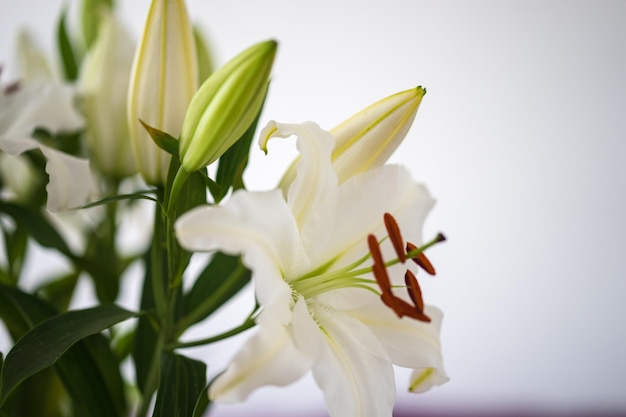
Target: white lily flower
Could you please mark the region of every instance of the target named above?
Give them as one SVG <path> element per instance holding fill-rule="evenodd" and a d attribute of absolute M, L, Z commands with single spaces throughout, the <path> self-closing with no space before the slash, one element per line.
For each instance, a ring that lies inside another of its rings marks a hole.
<path fill-rule="evenodd" d="M 80 85 L 83 109 L 87 117 L 87 127 L 86 136 L 88 141 L 90 159 L 103 174 L 119 179 L 129 176 L 137 172 L 131 150 L 127 117 L 127 97 L 130 74 L 134 56 L 134 46 L 129 34 L 108 8 L 101 9 L 98 35 L 83 63 L 80 74 Z"/>
<path fill-rule="evenodd" d="M 405 301 L 391 294 L 391 285 L 404 285 L 405 266 L 381 266 L 390 276 L 391 284 L 381 285 L 379 275 L 374 276 L 368 240 L 386 233 L 384 213 L 392 213 L 405 236 L 419 243 L 423 221 L 434 202 L 425 187 L 413 182 L 407 170 L 399 166 L 387 165 L 353 176 L 340 184 L 331 162 L 331 153 L 335 143 L 333 136 L 313 123 L 294 125 L 271 122 L 266 129 L 281 137 L 298 135 L 297 145 L 301 154 L 296 177 L 289 187 L 286 199 L 280 189 L 264 192 L 236 191 L 225 205 L 197 208 L 181 216 L 175 227 L 178 240 L 187 250 L 202 251 L 220 250 L 232 254 L 241 254 L 244 264 L 252 270 L 257 300 L 263 308 L 257 319 L 258 331 L 236 355 L 228 369 L 213 382 L 209 395 L 216 401 L 239 401 L 246 398 L 253 389 L 266 384 L 283 385 L 293 382 L 310 369 L 324 394 L 330 415 L 336 417 L 391 416 L 396 394 L 392 364 L 415 369 L 434 369 L 421 385 L 443 383 L 447 378 L 442 364 L 439 330 L 442 314 L 436 307 L 412 307 Z M 400 319 L 394 303 L 403 303 L 412 308 L 411 314 L 430 323 L 408 318 Z"/>
<path fill-rule="evenodd" d="M 336 141 L 331 158 L 340 183 L 354 175 L 383 165 L 403 141 L 412 124 L 426 90 L 420 86 L 391 95 L 376 102 L 350 117 L 330 131 Z M 279 187 L 286 192 L 296 175 L 297 159 L 288 169 L 281 180 Z M 272 133 L 270 131 L 263 135 L 261 140 L 266 141 Z"/>
<path fill-rule="evenodd" d="M 88 161 L 65 154 L 45 146 L 31 137 L 35 128 L 43 128 L 53 133 L 70 132 L 83 128 L 84 124 L 83 118 L 74 107 L 74 89 L 68 86 L 49 83 L 35 83 L 10 88 L 0 92 L 0 150 L 15 156 L 29 150 L 40 149 L 47 159 L 46 169 L 50 178 L 47 186 L 48 198 L 47 208 L 51 211 L 58 211 L 78 207 L 85 204 L 93 191 L 93 182 Z"/>
<path fill-rule="evenodd" d="M 147 182 L 154 185 L 161 185 L 165 183 L 169 165 L 170 155 L 159 148 L 153 141 L 140 122 L 141 120 L 150 126 L 166 132 L 176 138 L 180 135 L 187 108 L 198 87 L 198 69 L 194 38 L 184 0 L 153 0 L 134 61 L 128 98 L 128 119 L 132 148 L 138 170 Z"/>

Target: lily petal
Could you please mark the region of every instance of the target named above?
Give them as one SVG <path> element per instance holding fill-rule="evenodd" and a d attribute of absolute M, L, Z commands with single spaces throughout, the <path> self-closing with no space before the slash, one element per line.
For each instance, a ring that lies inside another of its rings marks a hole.
<path fill-rule="evenodd" d="M 448 379 L 444 368 L 439 335 L 443 314 L 438 308 L 426 305 L 425 312 L 431 319 L 431 323 L 426 323 L 415 320 L 400 319 L 389 309 L 378 302 L 373 302 L 368 305 L 364 305 L 357 311 L 350 312 L 374 332 L 389 354 L 394 364 L 404 367 L 415 369 L 409 389 L 413 392 L 424 392 L 433 386 L 445 383 Z"/>
<path fill-rule="evenodd" d="M 386 234 L 383 224 L 383 217 L 386 212 L 392 213 L 398 222 L 405 238 L 415 241 L 421 240 L 421 226 L 434 201 L 424 186 L 415 184 L 406 168 L 395 165 L 386 165 L 350 178 L 338 187 L 337 201 L 325 200 L 316 211 L 329 214 L 323 217 L 325 223 L 305 227 L 301 234 L 308 236 L 305 241 L 317 242 L 314 247 L 308 247 L 307 252 L 314 264 L 323 264 L 338 254 L 343 254 L 341 265 L 353 261 L 367 252 L 366 243 L 366 236 L 371 233 L 382 237 Z"/>
<path fill-rule="evenodd" d="M 328 411 L 331 416 L 352 417 L 370 417 L 391 416 L 395 397 L 395 384 L 392 367 L 384 348 L 368 328 L 345 312 L 316 309 L 318 313 L 316 317 L 325 334 L 326 342 L 319 358 L 313 366 L 313 376 L 324 393 Z"/>
<path fill-rule="evenodd" d="M 94 189 L 88 160 L 75 157 L 47 147 L 41 146 L 40 148 L 47 160 L 46 171 L 49 175 L 49 181 L 46 187 L 48 196 L 47 209 L 53 212 L 70 209 L 78 208 L 86 204 Z"/>
<path fill-rule="evenodd" d="M 176 224 L 176 235 L 182 246 L 191 251 L 209 251 L 218 249 L 231 254 L 242 254 L 242 262 L 254 272 L 256 295 L 261 305 L 268 306 L 278 303 L 280 310 L 279 316 L 285 324 L 290 319 L 291 289 L 282 277 L 305 269 L 308 265 L 295 264 L 306 259 L 299 237 L 295 221 L 279 190 L 264 192 L 246 192 L 242 190 L 233 194 L 231 198 L 225 205 L 217 207 L 201 207 L 190 211 L 181 216 Z"/>
<path fill-rule="evenodd" d="M 332 167 L 330 157 L 334 143 L 334 138 L 326 131 L 313 122 L 307 122 L 300 124 L 287 124 L 270 121 L 261 133 L 260 143 L 261 149 L 266 149 L 267 141 L 272 137 L 280 137 L 285 138 L 295 134 L 298 138 L 297 146 L 301 156 L 297 169 L 297 174 L 296 178 L 289 188 L 287 195 L 287 200 L 299 227 L 309 222 L 314 223 L 316 219 L 324 217 L 314 210 L 322 201 L 331 198 L 337 185 L 337 176 Z"/>
<path fill-rule="evenodd" d="M 22 86 L 15 92 L 7 94 L 0 94 L 0 140 L 4 142 L 16 142 L 29 139 L 36 128 L 43 128 L 54 133 L 65 132 L 72 132 L 83 128 L 84 124 L 83 118 L 78 112 L 74 106 L 75 90 L 71 87 L 66 85 L 52 84 L 31 84 Z M 2 149 L 13 154 L 23 152 L 26 148 L 16 153 L 4 148 Z"/>
<path fill-rule="evenodd" d="M 297 380 L 310 369 L 311 360 L 305 356 L 296 348 L 288 331 L 277 319 L 264 310 L 257 319 L 259 329 L 255 335 L 251 338 L 235 356 L 226 371 L 215 379 L 209 390 L 209 398 L 225 402 L 233 402 L 245 400 L 254 389 L 264 385 L 271 385 L 284 386 Z"/>

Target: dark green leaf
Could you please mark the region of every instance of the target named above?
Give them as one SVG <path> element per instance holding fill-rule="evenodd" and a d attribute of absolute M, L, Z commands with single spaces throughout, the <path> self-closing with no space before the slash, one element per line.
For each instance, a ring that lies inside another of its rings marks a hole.
<path fill-rule="evenodd" d="M 243 288 L 250 281 L 251 273 L 241 262 L 240 257 L 227 255 L 218 251 L 198 277 L 190 291 L 183 298 L 184 314 L 178 325 L 182 326 L 177 330 L 179 334 L 192 325 L 202 320 L 210 315 Z"/>
<path fill-rule="evenodd" d="M 78 65 L 76 56 L 67 31 L 66 22 L 67 10 L 64 10 L 59 20 L 57 30 L 57 36 L 58 46 L 61 58 L 61 61 L 64 73 L 66 79 L 70 81 L 76 80 L 78 73 Z"/>
<path fill-rule="evenodd" d="M 15 288 L 0 284 L 0 319 L 2 319 L 12 337 L 16 340 L 23 336 L 27 332 L 36 324 L 58 313 L 53 306 L 37 297 L 23 292 Z"/>
<path fill-rule="evenodd" d="M 42 296 L 58 310 L 63 311 L 67 310 L 69 303 L 70 302 L 80 274 L 77 272 L 72 272 L 47 282 L 37 290 L 38 294 Z"/>
<path fill-rule="evenodd" d="M 254 121 L 238 141 L 232 146 L 220 157 L 216 177 L 216 181 L 220 188 L 218 195 L 211 190 L 213 196 L 216 202 L 222 201 L 221 200 L 232 186 L 234 190 L 241 188 L 245 188 L 243 181 L 243 174 L 248 163 L 250 148 L 263 107 L 262 105 Z"/>
<path fill-rule="evenodd" d="M 157 146 L 158 146 L 166 152 L 172 155 L 177 159 L 179 158 L 179 144 L 177 139 L 165 132 L 150 126 L 141 120 L 139 120 L 148 133 L 151 137 Z"/>
<path fill-rule="evenodd" d="M 153 417 L 193 417 L 197 402 L 201 395 L 208 396 L 205 390 L 206 384 L 206 365 L 202 362 L 195 360 L 173 353 L 164 353 L 162 357 L 161 378 L 154 411 Z"/>
<path fill-rule="evenodd" d="M 55 368 L 62 377 L 66 388 L 77 410 L 85 410 L 75 415 L 101 416 L 122 415 L 125 408 L 124 390 L 117 360 L 110 350 L 106 338 L 101 335 L 93 335 L 78 342 L 63 355 L 56 363 Z M 56 310 L 49 304 L 33 295 L 27 294 L 17 289 L 0 285 L 0 316 L 14 338 L 19 338 L 35 325 L 57 314 Z M 49 372 L 53 368 L 49 368 L 24 381 L 5 404 L 18 412 L 18 415 L 62 415 L 53 413 L 55 397 L 59 401 L 64 399 L 59 397 L 58 378 Z M 34 411 L 32 400 L 34 396 L 40 399 L 39 413 Z"/>
<path fill-rule="evenodd" d="M 44 321 L 37 325 L 25 334 L 13 347 L 6 357 L 1 379 L 0 394 L 0 402 L 4 401 L 11 391 L 25 379 L 39 371 L 53 365 L 71 346 L 88 336 L 98 333 L 111 326 L 135 315 L 136 314 L 113 305 L 102 305 L 88 309 L 72 311 L 60 314 Z"/>
<path fill-rule="evenodd" d="M 28 233 L 25 228 L 18 224 L 14 231 L 7 231 L 3 226 L 4 237 L 7 259 L 7 263 L 8 269 L 7 273 L 12 283 L 17 283 L 22 269 L 24 258 L 26 254 L 28 238 Z"/>
<path fill-rule="evenodd" d="M 193 417 L 203 417 L 205 414 L 211 403 L 208 394 L 208 385 L 200 394 L 197 400 L 193 413 Z"/>
<path fill-rule="evenodd" d="M 10 216 L 32 236 L 41 246 L 56 249 L 66 255 L 73 255 L 66 243 L 56 229 L 50 224 L 41 211 L 36 211 L 30 208 L 4 201 L 0 201 L 0 212 L 3 212 Z"/>
<path fill-rule="evenodd" d="M 126 409 L 126 401 L 123 381 L 120 374 L 118 358 L 111 351 L 107 338 L 100 334 L 95 334 L 83 339 L 78 343 L 69 348 L 57 362 L 55 367 L 63 382 L 71 398 L 75 416 L 103 417 L 116 416 L 124 416 Z"/>

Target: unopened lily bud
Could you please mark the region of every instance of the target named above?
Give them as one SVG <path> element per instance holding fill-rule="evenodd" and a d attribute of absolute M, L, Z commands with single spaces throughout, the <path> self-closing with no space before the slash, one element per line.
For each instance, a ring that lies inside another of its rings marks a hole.
<path fill-rule="evenodd" d="M 340 183 L 355 175 L 377 167 L 383 165 L 402 142 L 412 124 L 422 99 L 427 91 L 419 85 L 418 87 L 397 93 L 375 103 L 355 114 L 330 131 L 335 139 L 335 146 L 332 153 L 331 159 Z M 286 191 L 296 175 L 296 160 L 283 176 L 279 186 L 282 190 Z"/>
<path fill-rule="evenodd" d="M 131 151 L 127 119 L 127 95 L 134 50 L 133 42 L 124 27 L 115 19 L 110 10 L 102 9 L 98 36 L 83 63 L 80 76 L 80 87 L 83 99 L 83 109 L 87 117 L 87 129 L 86 133 L 90 154 L 90 159 L 102 173 L 116 179 L 124 178 L 137 172 Z"/>
<path fill-rule="evenodd" d="M 187 108 L 197 88 L 198 81 L 196 53 L 194 39 L 184 0 L 153 0 L 150 9 L 140 44 L 135 56 L 128 99 L 128 119 L 132 148 L 138 170 L 148 183 L 154 185 L 164 185 L 169 165 L 170 155 L 157 146 L 141 124 L 140 120 L 152 127 L 166 132 L 175 137 L 179 136 Z"/>
<path fill-rule="evenodd" d="M 201 169 L 215 161 L 240 138 L 253 122 L 261 108 L 268 87 L 270 74 L 277 48 L 277 42 L 270 40 L 254 45 L 241 53 L 211 75 L 203 84 L 194 97 L 187 112 L 180 137 L 179 150 L 182 166 L 188 173 Z"/>

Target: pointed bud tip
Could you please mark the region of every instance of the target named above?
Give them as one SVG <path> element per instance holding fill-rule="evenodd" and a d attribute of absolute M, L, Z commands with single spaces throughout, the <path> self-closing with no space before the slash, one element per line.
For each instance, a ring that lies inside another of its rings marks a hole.
<path fill-rule="evenodd" d="M 446 236 L 443 233 L 439 232 L 436 238 L 436 242 L 443 242 L 447 240 Z"/>

